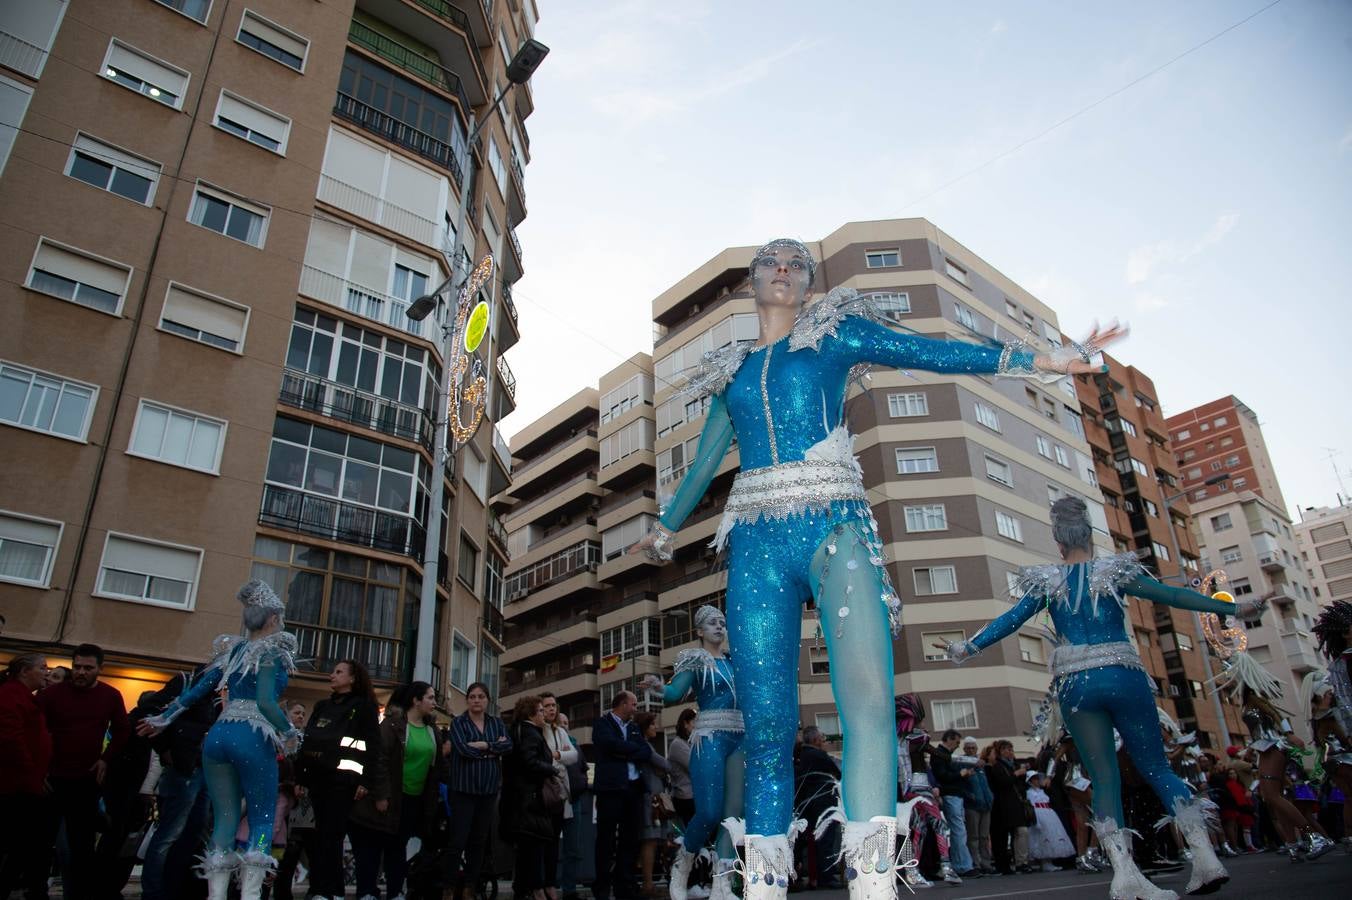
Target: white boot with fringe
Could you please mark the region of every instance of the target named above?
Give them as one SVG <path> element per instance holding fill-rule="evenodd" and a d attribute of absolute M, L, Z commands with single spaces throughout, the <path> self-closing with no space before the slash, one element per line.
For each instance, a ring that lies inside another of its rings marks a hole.
<path fill-rule="evenodd" d="M 732 881 L 737 872 L 737 858 L 717 858 L 713 865 L 709 900 L 738 900 Z"/>
<path fill-rule="evenodd" d="M 1207 822 L 1208 802 L 1199 797 L 1187 800 L 1177 800 L 1174 805 L 1174 822 L 1183 835 L 1192 854 L 1192 871 L 1185 892 L 1192 895 L 1208 894 L 1219 890 L 1229 879 L 1228 872 L 1217 857 L 1211 844 Z"/>
<path fill-rule="evenodd" d="M 794 876 L 792 844 L 788 835 L 766 835 L 746 834 L 744 843 L 743 886 L 743 900 L 785 900 L 789 886 Z"/>
<path fill-rule="evenodd" d="M 896 817 L 878 816 L 864 822 L 848 821 L 844 823 L 841 841 L 841 857 L 850 900 L 896 900 L 896 874 L 894 857 L 897 834 L 897 821 Z"/>
<path fill-rule="evenodd" d="M 1174 891 L 1160 888 L 1151 883 L 1138 869 L 1131 854 L 1131 831 L 1119 828 L 1115 821 L 1109 818 L 1093 820 L 1091 824 L 1098 836 L 1100 844 L 1108 856 L 1113 869 L 1113 877 L 1110 888 L 1111 900 L 1178 900 L 1178 896 Z"/>
<path fill-rule="evenodd" d="M 686 849 L 684 842 L 684 837 L 677 837 L 675 842 L 677 845 L 669 877 L 669 893 L 671 900 L 687 900 L 689 879 L 697 854 Z"/>
<path fill-rule="evenodd" d="M 240 863 L 240 858 L 234 851 L 210 850 L 201 859 L 199 870 L 207 884 L 207 900 L 227 900 L 231 878 Z"/>
<path fill-rule="evenodd" d="M 240 871 L 240 900 L 261 900 L 262 888 L 268 874 L 276 868 L 277 862 L 271 855 L 251 850 L 241 856 Z"/>

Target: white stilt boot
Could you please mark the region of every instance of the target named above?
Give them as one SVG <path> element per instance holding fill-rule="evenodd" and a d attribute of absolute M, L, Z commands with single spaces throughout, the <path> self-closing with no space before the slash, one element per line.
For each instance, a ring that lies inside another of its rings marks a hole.
<path fill-rule="evenodd" d="M 1179 900 L 1175 891 L 1159 888 L 1149 881 L 1138 869 L 1131 854 L 1130 833 L 1119 828 L 1111 818 L 1095 819 L 1091 824 L 1098 836 L 1101 846 L 1108 855 L 1113 871 L 1110 893 L 1112 900 Z"/>
<path fill-rule="evenodd" d="M 208 900 L 227 900 L 231 878 L 239 863 L 239 856 L 234 852 L 218 850 L 210 850 L 201 859 L 200 871 L 207 883 L 208 893 Z"/>
<path fill-rule="evenodd" d="M 728 859 L 720 858 L 715 861 L 713 868 L 709 900 L 738 900 L 732 881 L 736 873 L 737 860 L 733 858 Z"/>
<path fill-rule="evenodd" d="M 1174 822 L 1183 835 L 1192 854 L 1192 872 L 1185 891 L 1190 895 L 1207 894 L 1217 891 L 1229 880 L 1229 875 L 1212 848 L 1203 800 L 1199 798 L 1176 801 L 1174 807 Z"/>
<path fill-rule="evenodd" d="M 669 877 L 669 892 L 671 900 L 687 900 L 688 883 L 691 871 L 697 855 L 686 849 L 683 837 L 678 837 L 676 841 L 677 847 Z"/>
<path fill-rule="evenodd" d="M 793 877 L 793 856 L 791 844 L 788 835 L 776 835 L 770 836 L 746 834 L 744 849 L 744 877 L 743 900 L 786 900 L 788 887 Z"/>
<path fill-rule="evenodd" d="M 255 851 L 250 851 L 242 856 L 240 866 L 240 900 L 261 900 L 262 887 L 267 875 L 276 867 L 276 860 L 268 854 Z"/>
<path fill-rule="evenodd" d="M 841 841 L 841 858 L 850 900 L 896 900 L 896 877 L 894 857 L 897 834 L 897 819 L 893 817 L 874 817 L 866 822 L 845 821 Z"/>

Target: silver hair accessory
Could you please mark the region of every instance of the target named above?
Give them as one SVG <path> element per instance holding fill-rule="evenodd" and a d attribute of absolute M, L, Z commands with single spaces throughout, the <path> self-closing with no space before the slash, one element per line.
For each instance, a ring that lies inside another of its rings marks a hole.
<path fill-rule="evenodd" d="M 698 608 L 694 617 L 694 626 L 697 630 L 702 629 L 713 617 L 724 618 L 723 612 L 713 605 L 705 605 Z"/>
<path fill-rule="evenodd" d="M 780 249 L 790 249 L 803 256 L 808 268 L 809 286 L 815 281 L 816 262 L 811 252 L 804 243 L 795 239 L 785 238 L 780 238 L 769 241 L 758 249 L 753 256 L 749 268 L 749 273 L 754 280 L 756 266 L 760 259 Z"/>
<path fill-rule="evenodd" d="M 236 599 L 246 607 L 262 607 L 281 611 L 285 609 L 285 605 L 268 583 L 255 579 L 244 584 L 237 593 Z"/>

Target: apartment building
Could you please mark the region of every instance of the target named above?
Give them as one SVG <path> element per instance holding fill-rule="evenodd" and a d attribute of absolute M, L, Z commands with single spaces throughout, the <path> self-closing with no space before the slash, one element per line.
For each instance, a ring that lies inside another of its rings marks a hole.
<path fill-rule="evenodd" d="M 1287 509 L 1262 433 L 1257 414 L 1237 398 L 1231 395 L 1167 417 L 1170 439 L 1176 452 L 1183 486 L 1195 501 L 1227 492 L 1250 490 L 1282 509 Z M 1206 483 L 1222 475 L 1229 475 L 1228 479 Z"/>
<path fill-rule="evenodd" d="M 1108 373 L 1076 377 L 1087 436 L 1103 498 L 1108 528 L 1116 552 L 1134 552 L 1146 567 L 1167 583 L 1190 585 L 1199 575 L 1199 550 L 1193 535 L 1187 491 L 1181 487 L 1178 467 L 1153 380 L 1136 368 L 1104 354 Z M 1155 688 L 1158 703 L 1187 731 L 1196 731 L 1202 747 L 1228 746 L 1227 737 L 1242 733 L 1238 707 L 1223 702 L 1206 686 L 1220 666 L 1209 651 L 1197 617 L 1191 612 L 1129 598 L 1128 616 L 1132 633 Z"/>
<path fill-rule="evenodd" d="M 1298 709 L 1299 686 L 1305 674 L 1321 665 L 1310 628 L 1319 613 L 1319 601 L 1300 557 L 1300 546 L 1286 510 L 1253 490 L 1244 489 L 1193 502 L 1194 526 L 1201 546 L 1203 571 L 1224 571 L 1229 591 L 1239 600 L 1258 598 L 1268 601 L 1268 608 L 1259 616 L 1244 621 L 1251 655 L 1283 683 L 1283 707 L 1294 714 L 1291 719 L 1298 733 L 1309 739 L 1307 715 Z"/>
<path fill-rule="evenodd" d="M 1352 601 L 1352 523 L 1352 506 L 1345 503 L 1337 507 L 1307 508 L 1301 511 L 1302 520 L 1294 525 L 1302 563 L 1316 600 L 1322 606 L 1336 600 Z"/>
<path fill-rule="evenodd" d="M 320 4 L 264 0 L 33 0 L 0 8 L 0 214 L 7 231 L 3 283 L 9 326 L 0 337 L 0 416 L 11 466 L 0 490 L 0 589 L 7 625 L 0 652 L 41 649 L 57 658 L 81 641 L 97 641 L 110 652 L 109 675 L 131 691 L 205 657 L 213 635 L 238 631 L 237 585 L 263 577 L 281 593 L 308 667 L 295 683 L 300 696 L 325 692 L 325 672 L 344 657 L 362 660 L 383 687 L 411 674 L 429 515 L 440 515 L 443 535 L 434 646 L 434 681 L 453 710 L 470 679 L 495 680 L 503 640 L 501 611 L 507 537 L 488 500 L 510 485 L 511 455 L 494 423 L 513 409 L 515 382 L 503 354 L 520 338 L 510 285 L 523 274 L 515 226 L 523 219 L 531 90 L 515 86 L 460 165 L 473 115 L 485 113 L 505 84 L 506 62 L 533 31 L 538 10 L 531 0 L 367 0 Z M 452 457 L 433 459 L 445 309 L 418 323 L 405 310 L 451 275 L 462 191 L 470 194 L 459 270 L 491 253 L 498 269 L 476 296 L 491 308 L 489 333 L 468 360 L 486 375 L 484 422 Z M 445 482 L 443 508 L 429 511 L 431 486 Z"/>

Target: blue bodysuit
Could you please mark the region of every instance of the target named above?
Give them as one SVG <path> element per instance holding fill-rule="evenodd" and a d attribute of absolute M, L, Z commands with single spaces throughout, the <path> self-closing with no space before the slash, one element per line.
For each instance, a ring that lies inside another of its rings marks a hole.
<path fill-rule="evenodd" d="M 1126 594 L 1175 607 L 1225 616 L 1235 613 L 1235 604 L 1163 584 L 1148 575 L 1131 552 L 1071 565 L 1048 565 L 1023 568 L 1017 590 L 1022 600 L 971 638 L 969 649 L 978 652 L 1008 636 L 1040 610 L 1048 610 L 1059 639 L 1052 658 L 1053 688 L 1066 724 L 1092 780 L 1095 819 L 1109 818 L 1124 827 L 1120 782 L 1113 731 L 1116 727 L 1133 762 L 1170 813 L 1178 800 L 1190 800 L 1194 792 L 1173 771 L 1165 756 L 1152 685 L 1125 625 Z"/>
<path fill-rule="evenodd" d="M 748 834 L 785 835 L 791 820 L 793 799 L 792 750 L 798 719 L 797 675 L 802 604 L 813 596 L 821 614 L 844 739 L 844 805 L 851 821 L 895 815 L 896 756 L 893 703 L 892 626 L 899 625 L 900 603 L 885 574 L 881 543 L 843 421 L 844 401 L 851 372 L 870 363 L 940 372 L 1034 376 L 1033 353 L 1016 346 L 984 346 L 923 338 L 890 330 L 871 298 L 840 288 L 803 311 L 790 334 L 766 347 L 734 345 L 707 355 L 685 392 L 712 395 L 694 461 L 659 523 L 676 532 L 709 486 L 735 432 L 742 466 L 728 499 L 717 541 L 728 548 L 727 614 L 739 701 L 746 723 L 746 825 Z"/>

